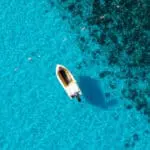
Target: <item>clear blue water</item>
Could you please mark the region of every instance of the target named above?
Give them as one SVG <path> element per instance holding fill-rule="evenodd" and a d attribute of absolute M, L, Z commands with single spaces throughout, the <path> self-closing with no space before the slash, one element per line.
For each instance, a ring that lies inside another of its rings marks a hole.
<path fill-rule="evenodd" d="M 124 106 L 123 98 L 121 97 L 120 92 L 124 85 L 122 81 L 118 79 L 113 80 L 116 84 L 117 88 L 109 94 L 104 94 L 111 90 L 108 86 L 107 79 L 99 79 L 99 71 L 106 69 L 112 70 L 116 69 L 103 64 L 101 60 L 105 60 L 105 56 L 100 56 L 99 65 L 96 66 L 89 53 L 83 54 L 79 45 L 79 33 L 88 37 L 88 48 L 91 50 L 100 46 L 95 44 L 88 36 L 88 31 L 83 26 L 79 32 L 71 29 L 69 21 L 61 19 L 63 11 L 54 6 L 48 0 L 38 1 L 1 0 L 0 3 L 0 90 L 0 150 L 78 150 L 82 149 L 89 150 L 118 150 L 123 149 L 146 150 L 150 150 L 150 127 L 145 116 L 135 109 L 127 110 Z M 58 82 L 55 75 L 55 70 L 56 64 L 62 64 L 69 68 L 76 78 L 83 92 L 82 102 L 70 101 L 66 94 Z M 82 61 L 87 63 L 80 70 L 77 66 Z"/>

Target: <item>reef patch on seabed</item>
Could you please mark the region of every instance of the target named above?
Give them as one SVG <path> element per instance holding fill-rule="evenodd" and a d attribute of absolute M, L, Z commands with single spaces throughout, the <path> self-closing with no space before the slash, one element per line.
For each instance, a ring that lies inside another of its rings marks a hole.
<path fill-rule="evenodd" d="M 107 80 L 111 89 L 115 90 L 117 85 L 114 81 L 118 79 L 123 81 L 123 86 L 124 88 L 120 91 L 121 97 L 124 100 L 126 109 L 132 109 L 134 106 L 139 111 L 143 113 L 148 116 L 148 121 L 150 124 L 150 39 L 149 31 L 150 29 L 150 7 L 148 0 L 115 0 L 111 1 L 107 0 L 92 0 L 87 1 L 71 0 L 59 0 L 57 4 L 60 10 L 66 11 L 66 15 L 63 15 L 62 18 L 64 21 L 68 21 L 72 29 L 76 32 L 79 46 L 84 55 L 90 55 L 92 59 L 87 61 L 83 60 L 76 67 L 80 69 L 86 66 L 92 62 L 94 66 L 102 64 L 111 68 L 115 68 L 114 71 L 106 70 L 99 72 L 99 77 Z M 91 44 L 96 45 L 91 48 Z"/>

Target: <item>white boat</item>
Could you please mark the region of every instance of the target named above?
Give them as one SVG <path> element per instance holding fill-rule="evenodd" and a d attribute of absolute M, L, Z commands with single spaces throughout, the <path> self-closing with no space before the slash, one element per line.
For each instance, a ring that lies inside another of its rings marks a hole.
<path fill-rule="evenodd" d="M 82 96 L 82 93 L 76 81 L 71 73 L 67 68 L 62 65 L 58 64 L 56 67 L 56 75 L 60 83 L 69 97 L 70 99 L 75 98 L 77 98 L 78 101 L 81 101 L 80 96 L 81 94 Z"/>

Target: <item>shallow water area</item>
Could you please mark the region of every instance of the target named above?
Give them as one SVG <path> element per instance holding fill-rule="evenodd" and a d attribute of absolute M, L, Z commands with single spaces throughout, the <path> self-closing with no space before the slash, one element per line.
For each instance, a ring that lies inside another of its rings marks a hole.
<path fill-rule="evenodd" d="M 63 6 L 61 1 L 51 1 L 45 0 L 38 2 L 33 1 L 15 0 L 11 1 L 7 0 L 1 0 L 0 3 L 0 65 L 0 133 L 0 149 L 5 150 L 9 149 L 22 150 L 30 149 L 57 150 L 69 149 L 104 150 L 118 150 L 123 149 L 150 150 L 150 145 L 149 141 L 150 135 L 150 127 L 147 116 L 137 110 L 132 103 L 124 98 L 121 93 L 125 86 L 124 79 L 116 78 L 116 74 L 121 70 L 115 65 L 108 65 L 107 55 L 109 50 L 115 46 L 112 44 L 105 46 L 94 42 L 93 38 L 90 34 L 87 23 L 81 18 L 74 18 L 71 11 L 67 12 L 67 9 L 62 9 L 73 3 L 73 1 L 64 2 Z M 71 101 L 67 96 L 57 79 L 55 74 L 56 64 L 62 64 L 70 70 L 76 78 L 83 93 L 81 104 L 75 100 Z M 86 18 L 91 11 L 87 7 L 83 7 L 83 16 Z M 84 6 L 92 6 L 90 1 Z M 72 10 L 75 6 L 70 6 L 69 9 Z M 82 23 L 77 26 L 78 21 Z"/>

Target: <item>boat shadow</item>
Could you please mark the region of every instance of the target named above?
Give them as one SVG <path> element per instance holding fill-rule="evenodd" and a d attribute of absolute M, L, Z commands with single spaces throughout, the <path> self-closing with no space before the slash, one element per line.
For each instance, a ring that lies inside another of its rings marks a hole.
<path fill-rule="evenodd" d="M 106 99 L 104 95 L 100 86 L 99 81 L 87 76 L 80 76 L 79 79 L 79 85 L 82 91 L 83 95 L 89 103 L 98 107 L 100 107 L 104 109 L 107 109 L 117 104 L 117 101 L 116 100 L 112 100 L 108 102 L 106 102 Z"/>

